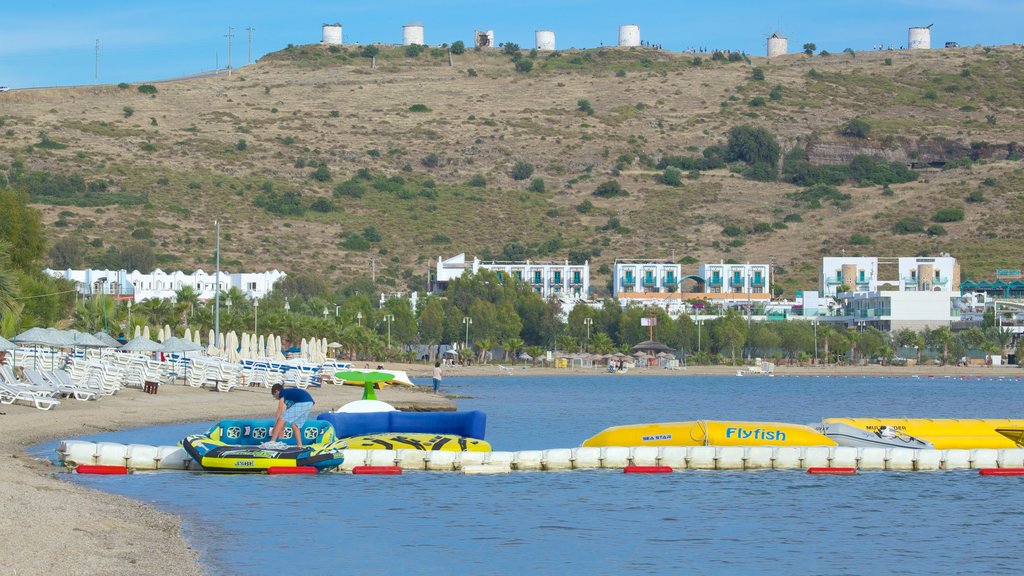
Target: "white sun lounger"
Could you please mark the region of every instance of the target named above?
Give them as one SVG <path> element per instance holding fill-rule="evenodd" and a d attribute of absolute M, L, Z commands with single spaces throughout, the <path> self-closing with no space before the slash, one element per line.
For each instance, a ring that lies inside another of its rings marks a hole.
<path fill-rule="evenodd" d="M 22 386 L 11 386 L 5 381 L 0 383 L 0 403 L 5 404 L 12 404 L 18 401 L 28 403 L 32 403 L 37 409 L 48 410 L 60 404 L 60 400 L 44 394 L 34 392 Z"/>

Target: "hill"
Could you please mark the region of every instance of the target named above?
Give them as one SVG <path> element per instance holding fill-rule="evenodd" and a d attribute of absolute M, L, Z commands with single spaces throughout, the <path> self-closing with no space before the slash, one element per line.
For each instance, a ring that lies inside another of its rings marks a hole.
<path fill-rule="evenodd" d="M 446 49 L 381 47 L 372 62 L 358 45 L 332 49 L 315 45 L 286 48 L 227 76 L 148 84 L 36 90 L 0 93 L 0 161 L 10 186 L 28 191 L 54 238 L 53 266 L 212 268 L 214 219 L 223 220 L 222 263 L 229 270 L 274 268 L 315 273 L 340 284 L 373 273 L 380 286 L 421 289 L 435 258 L 462 252 L 494 259 L 590 260 L 595 288 L 605 291 L 614 258 L 660 258 L 689 263 L 728 260 L 776 263 L 776 283 L 787 295 L 816 285 L 820 256 L 837 253 L 891 255 L 951 253 L 961 259 L 965 278 L 990 277 L 996 267 L 1021 268 L 1024 172 L 1018 142 L 1024 141 L 1024 49 L 1018 46 L 759 58 L 668 53 L 648 48 L 575 50 L 550 53 L 471 51 L 449 58 Z M 745 125 L 764 129 L 781 147 L 780 170 L 767 174 L 755 163 L 729 155 L 729 131 Z M 893 168 L 914 168 L 913 178 L 890 178 Z"/>

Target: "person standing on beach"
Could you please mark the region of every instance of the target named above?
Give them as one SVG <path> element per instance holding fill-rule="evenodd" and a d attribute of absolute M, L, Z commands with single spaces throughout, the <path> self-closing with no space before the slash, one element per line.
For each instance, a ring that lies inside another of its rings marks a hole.
<path fill-rule="evenodd" d="M 432 376 L 433 392 L 434 394 L 438 394 L 441 381 L 443 377 L 442 372 L 439 361 L 436 361 L 434 367 Z"/>
<path fill-rule="evenodd" d="M 301 427 L 306 421 L 315 403 L 309 393 L 304 390 L 296 388 L 285 388 L 280 384 L 275 384 L 272 388 L 272 395 L 279 401 L 272 433 L 268 444 L 274 444 L 283 433 L 283 428 L 286 423 L 291 426 L 297 447 L 303 447 Z"/>

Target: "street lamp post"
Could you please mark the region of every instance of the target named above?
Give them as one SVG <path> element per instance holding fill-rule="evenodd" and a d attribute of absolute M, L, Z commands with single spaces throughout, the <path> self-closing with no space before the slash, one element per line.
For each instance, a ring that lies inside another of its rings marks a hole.
<path fill-rule="evenodd" d="M 258 315 L 259 299 L 255 297 L 253 301 L 254 317 L 254 334 L 258 334 Z"/>
<path fill-rule="evenodd" d="M 696 321 L 698 328 L 698 353 L 702 352 L 701 351 L 701 337 L 702 331 L 703 319 L 698 317 Z"/>
<path fill-rule="evenodd" d="M 128 314 L 128 326 L 127 330 L 130 334 L 131 330 L 131 316 L 132 300 L 130 299 L 126 302 Z"/>
<path fill-rule="evenodd" d="M 358 311 L 356 316 L 358 325 L 361 326 L 361 321 L 363 317 L 362 312 L 360 311 Z"/>
<path fill-rule="evenodd" d="M 818 365 L 818 339 L 817 332 L 818 320 L 813 318 L 812 324 L 814 331 L 814 353 L 815 365 Z"/>
<path fill-rule="evenodd" d="M 284 305 L 284 310 L 287 312 L 291 311 L 290 310 L 290 305 L 288 300 L 286 297 Z"/>
<path fill-rule="evenodd" d="M 468 348 L 468 342 L 469 326 L 473 323 L 473 319 L 467 316 L 463 318 L 463 322 L 465 325 L 465 337 L 464 346 Z"/>
<path fill-rule="evenodd" d="M 586 317 L 583 322 L 586 326 L 587 330 L 587 350 L 589 353 L 589 346 L 591 335 L 591 328 L 593 324 L 593 318 L 589 317 Z"/>
<path fill-rule="evenodd" d="M 383 319 L 387 322 L 387 346 L 389 350 L 391 347 L 391 324 L 394 320 L 393 314 L 386 314 Z"/>
<path fill-rule="evenodd" d="M 322 312 L 325 322 L 329 313 L 328 309 L 325 307 Z"/>

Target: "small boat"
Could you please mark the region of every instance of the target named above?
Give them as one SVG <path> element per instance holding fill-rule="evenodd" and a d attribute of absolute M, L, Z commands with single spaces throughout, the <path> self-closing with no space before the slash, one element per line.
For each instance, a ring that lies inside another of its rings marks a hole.
<path fill-rule="evenodd" d="M 895 428 L 883 426 L 871 431 L 841 423 L 827 423 L 823 422 L 814 429 L 836 442 L 839 446 L 924 449 L 934 449 L 934 445 L 930 442 L 917 438 Z"/>
<path fill-rule="evenodd" d="M 883 427 L 887 427 L 920 440 L 931 443 L 935 449 L 1009 449 L 1021 447 L 1013 437 L 1013 430 L 1024 430 L 1024 420 L 1004 419 L 937 419 L 915 418 L 827 418 L 822 421 L 822 425 L 845 424 L 872 433 L 879 431 Z M 1008 435 L 1001 431 L 1010 431 Z"/>
<path fill-rule="evenodd" d="M 721 421 L 701 420 L 699 421 L 638 424 L 611 427 L 584 441 L 582 445 L 586 447 L 629 446 L 833 446 L 837 443 L 809 426 L 795 424 L 770 422 Z"/>
<path fill-rule="evenodd" d="M 272 467 L 291 467 L 308 466 L 316 468 L 318 472 L 328 471 L 342 465 L 344 458 L 342 451 L 345 445 L 336 439 L 333 429 L 328 422 L 309 420 L 301 427 L 304 447 L 297 446 L 290 427 L 285 427 L 280 447 L 262 446 L 269 439 L 274 422 L 270 420 L 226 420 L 220 422 L 204 434 L 189 435 L 182 442 L 182 447 L 204 470 L 223 472 L 263 472 Z"/>

